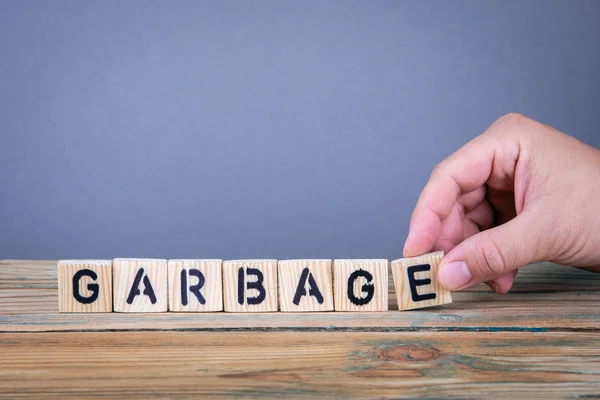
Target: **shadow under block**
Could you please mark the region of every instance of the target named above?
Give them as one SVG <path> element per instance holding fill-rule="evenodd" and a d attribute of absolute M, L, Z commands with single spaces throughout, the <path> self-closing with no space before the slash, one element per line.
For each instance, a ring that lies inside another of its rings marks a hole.
<path fill-rule="evenodd" d="M 224 261 L 223 266 L 224 302 L 224 310 L 228 312 L 278 312 L 277 280 L 277 260 L 236 260 L 232 261 Z"/>
<path fill-rule="evenodd" d="M 115 259 L 113 262 L 113 290 L 114 294 L 113 303 L 115 312 L 166 312 L 168 303 L 167 288 L 168 287 L 167 260 L 159 259 Z"/>
<path fill-rule="evenodd" d="M 169 310 L 176 312 L 200 312 L 223 311 L 222 270 L 222 260 L 168 260 L 168 288 Z"/>
<path fill-rule="evenodd" d="M 335 311 L 364 311 L 369 312 L 388 311 L 388 260 L 384 259 L 360 260 L 348 259 L 350 260 L 334 260 L 334 285 Z"/>
<path fill-rule="evenodd" d="M 405 310 L 429 307 L 439 305 L 452 303 L 451 292 L 442 287 L 438 282 L 436 274 L 440 263 L 444 255 L 444 252 L 435 252 L 412 258 L 405 258 L 392 261 L 391 266 L 398 306 L 399 310 Z"/>
<path fill-rule="evenodd" d="M 59 312 L 68 313 L 89 313 L 112 312 L 113 308 L 112 289 L 112 261 L 108 260 L 62 260 L 57 263 Z"/>
<path fill-rule="evenodd" d="M 278 276 L 279 288 L 280 308 L 282 312 L 310 312 L 333 311 L 333 290 L 332 281 L 331 260 L 285 260 L 283 261 L 278 261 Z"/>

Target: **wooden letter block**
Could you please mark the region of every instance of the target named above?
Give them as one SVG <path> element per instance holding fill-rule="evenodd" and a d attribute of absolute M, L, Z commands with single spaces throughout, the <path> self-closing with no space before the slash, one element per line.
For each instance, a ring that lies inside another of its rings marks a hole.
<path fill-rule="evenodd" d="M 277 260 L 238 260 L 234 261 L 224 261 L 223 266 L 224 298 L 224 308 L 226 312 L 273 312 L 278 311 L 277 284 Z"/>
<path fill-rule="evenodd" d="M 382 259 L 375 260 L 334 260 L 334 285 L 335 311 L 366 311 L 371 312 L 388 310 L 388 260 Z"/>
<path fill-rule="evenodd" d="M 392 272 L 399 310 L 405 310 L 428 307 L 445 304 L 452 303 L 451 292 L 445 289 L 438 283 L 436 273 L 444 254 L 443 252 L 435 252 L 412 258 L 407 258 L 395 260 L 391 263 Z"/>
<path fill-rule="evenodd" d="M 59 312 L 82 312 L 86 313 L 99 312 L 112 312 L 112 261 L 108 260 L 63 260 L 58 262 L 57 266 L 59 299 Z"/>
<path fill-rule="evenodd" d="M 168 303 L 167 288 L 168 287 L 167 260 L 157 259 L 116 259 L 113 261 L 114 311 L 119 312 L 166 312 Z"/>
<path fill-rule="evenodd" d="M 333 311 L 333 290 L 332 281 L 331 260 L 286 260 L 278 262 L 280 306 L 282 312 L 302 312 L 306 311 L 310 312 L 329 311 Z"/>
<path fill-rule="evenodd" d="M 222 260 L 169 260 L 168 264 L 169 310 L 177 312 L 200 312 L 223 311 L 222 278 Z"/>

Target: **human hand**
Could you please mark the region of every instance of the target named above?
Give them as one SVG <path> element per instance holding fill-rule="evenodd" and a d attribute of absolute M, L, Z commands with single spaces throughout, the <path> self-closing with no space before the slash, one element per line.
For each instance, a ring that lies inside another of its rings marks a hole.
<path fill-rule="evenodd" d="M 417 203 L 411 219 L 409 233 L 404 250 L 404 257 L 411 257 L 435 250 L 443 250 L 446 254 L 440 265 L 438 276 L 440 283 L 449 290 L 459 290 L 484 281 L 497 293 L 504 294 L 510 290 L 518 268 L 534 261 L 549 261 L 561 264 L 600 270 L 600 151 L 552 128 L 518 114 L 509 114 L 500 118 L 483 133 L 436 166 Z"/>

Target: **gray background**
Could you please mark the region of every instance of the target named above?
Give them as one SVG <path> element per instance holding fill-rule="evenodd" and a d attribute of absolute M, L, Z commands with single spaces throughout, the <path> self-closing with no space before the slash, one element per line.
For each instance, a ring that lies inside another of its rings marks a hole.
<path fill-rule="evenodd" d="M 591 144 L 600 146 L 600 1 L 531 2 L 489 1 L 420 2 L 382 1 L 237 2 L 103 1 L 0 1 L 0 258 L 103 258 L 122 257 L 309 258 L 371 257 L 392 258 L 400 256 L 413 206 L 434 165 L 507 112 L 518 111 L 567 132 Z"/>

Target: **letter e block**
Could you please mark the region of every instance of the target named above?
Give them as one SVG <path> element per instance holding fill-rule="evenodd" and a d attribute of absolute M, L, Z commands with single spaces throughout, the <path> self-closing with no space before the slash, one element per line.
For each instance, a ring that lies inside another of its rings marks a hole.
<path fill-rule="evenodd" d="M 388 311 L 388 260 L 382 259 L 376 259 L 372 260 L 334 260 L 334 287 L 335 311 L 365 311 L 369 312 L 384 311 Z"/>
<path fill-rule="evenodd" d="M 224 308 L 226 312 L 278 312 L 277 284 L 277 260 L 237 260 L 233 261 L 224 261 L 223 266 L 224 298 Z"/>
<path fill-rule="evenodd" d="M 119 312 L 166 312 L 168 304 L 167 287 L 168 287 L 167 260 L 157 259 L 122 259 L 113 260 L 114 307 L 114 311 Z"/>
<path fill-rule="evenodd" d="M 59 310 L 62 313 L 89 313 L 112 312 L 112 261 L 108 260 L 62 260 L 57 263 Z"/>
<path fill-rule="evenodd" d="M 423 255 L 418 257 L 400 259 L 392 261 L 391 265 L 395 289 L 399 310 L 405 310 L 429 307 L 439 305 L 452 303 L 451 292 L 445 289 L 438 283 L 436 274 L 444 253 L 440 251 Z"/>
<path fill-rule="evenodd" d="M 310 312 L 329 311 L 333 311 L 333 294 L 331 260 L 286 260 L 278 262 L 279 290 L 281 311 L 286 312 L 301 312 L 306 311 Z"/>
<path fill-rule="evenodd" d="M 222 278 L 222 260 L 168 260 L 169 302 L 169 310 L 177 312 L 200 312 L 223 311 Z"/>

